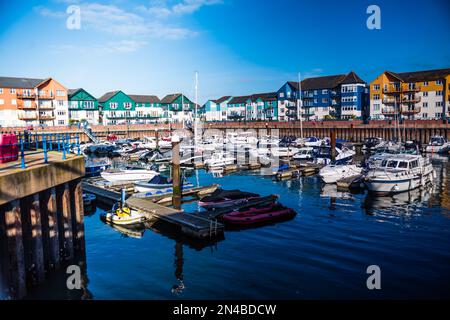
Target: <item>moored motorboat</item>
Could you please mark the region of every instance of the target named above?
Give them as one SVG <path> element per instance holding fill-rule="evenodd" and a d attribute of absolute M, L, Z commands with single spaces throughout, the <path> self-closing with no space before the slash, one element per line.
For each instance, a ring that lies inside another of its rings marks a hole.
<path fill-rule="evenodd" d="M 147 182 L 140 181 L 135 183 L 135 188 L 136 192 L 148 192 L 168 189 L 173 187 L 173 182 L 172 180 L 160 175 L 157 175 Z M 189 181 L 184 180 L 181 185 L 182 189 L 192 188 L 194 184 L 187 182 Z"/>
<path fill-rule="evenodd" d="M 245 192 L 238 190 L 230 190 L 216 189 L 212 194 L 201 199 L 198 203 L 200 207 L 207 209 L 224 208 L 229 207 L 260 197 L 260 195 L 255 193 Z"/>
<path fill-rule="evenodd" d="M 450 150 L 450 142 L 447 141 L 444 137 L 440 136 L 433 136 L 430 140 L 430 141 L 424 150 L 428 153 L 436 153 L 441 154 L 448 153 Z"/>
<path fill-rule="evenodd" d="M 362 168 L 355 165 L 337 165 L 331 164 L 324 167 L 319 171 L 319 175 L 323 182 L 328 184 L 335 183 L 342 179 L 347 178 L 361 174 Z"/>
<path fill-rule="evenodd" d="M 228 153 L 224 152 L 218 152 L 212 154 L 210 159 L 205 160 L 204 163 L 206 167 L 210 168 L 225 167 L 223 166 L 234 164 L 236 160 L 237 159 Z"/>
<path fill-rule="evenodd" d="M 116 203 L 113 207 L 111 211 L 100 217 L 105 220 L 105 222 L 115 225 L 123 225 L 121 226 L 134 225 L 142 223 L 147 220 L 146 219 L 145 215 L 141 212 L 137 210 L 130 208 L 126 206 L 122 206 L 121 203 Z"/>
<path fill-rule="evenodd" d="M 432 165 L 429 159 L 418 155 L 396 154 L 398 155 L 385 156 L 380 165 L 377 166 L 369 171 L 366 176 L 365 181 L 367 188 L 372 192 L 380 194 L 389 194 L 402 192 L 412 190 L 419 187 L 423 187 L 432 182 L 435 175 Z"/>
<path fill-rule="evenodd" d="M 293 217 L 297 214 L 294 210 L 280 205 L 270 205 L 265 207 L 259 208 L 254 208 L 246 209 L 239 211 L 235 211 L 227 213 L 222 216 L 222 220 L 226 223 L 234 225 L 243 226 L 248 226 L 263 223 L 275 221 L 282 219 L 288 219 Z"/>
<path fill-rule="evenodd" d="M 157 172 L 152 170 L 140 169 L 134 169 L 130 170 L 108 170 L 101 173 L 102 178 L 108 181 L 113 183 L 118 182 L 129 182 L 138 181 L 149 180 L 160 174 Z"/>

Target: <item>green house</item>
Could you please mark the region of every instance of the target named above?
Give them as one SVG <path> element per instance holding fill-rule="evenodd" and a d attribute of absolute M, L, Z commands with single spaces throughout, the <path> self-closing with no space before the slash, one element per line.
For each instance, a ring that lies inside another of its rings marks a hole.
<path fill-rule="evenodd" d="M 161 101 L 161 106 L 167 111 L 177 112 L 182 111 L 193 111 L 195 104 L 183 94 L 177 93 L 179 94 L 170 94 L 165 96 Z M 182 108 L 182 105 L 184 105 L 184 108 Z"/>
<path fill-rule="evenodd" d="M 92 95 L 82 88 L 78 88 L 76 89 L 69 89 L 68 94 L 69 108 L 68 106 L 69 114 L 69 122 L 75 122 L 86 121 L 92 124 L 99 124 L 99 104 L 97 99 Z"/>
<path fill-rule="evenodd" d="M 136 104 L 134 100 L 126 94 L 119 90 L 117 91 L 108 92 L 98 99 L 100 105 L 102 116 L 102 122 L 104 125 L 111 124 L 136 123 Z"/>

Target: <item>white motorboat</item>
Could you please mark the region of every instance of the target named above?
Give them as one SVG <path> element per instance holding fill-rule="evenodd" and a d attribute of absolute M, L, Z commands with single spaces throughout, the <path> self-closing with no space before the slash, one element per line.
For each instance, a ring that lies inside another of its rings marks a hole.
<path fill-rule="evenodd" d="M 336 152 L 335 157 L 335 164 L 348 164 L 353 160 L 353 156 L 356 154 L 355 150 L 349 148 L 337 142 L 335 149 Z M 331 155 L 331 146 L 322 146 L 318 148 L 315 154 L 314 162 L 318 164 L 328 165 L 332 162 Z"/>
<path fill-rule="evenodd" d="M 358 175 L 362 173 L 362 168 L 355 165 L 328 165 L 319 170 L 319 175 L 323 182 L 330 184 L 335 183 L 340 180 L 346 178 Z"/>
<path fill-rule="evenodd" d="M 430 160 L 419 155 L 398 154 L 385 157 L 379 166 L 369 170 L 365 178 L 365 182 L 369 190 L 374 193 L 385 194 L 397 193 L 412 190 L 416 188 L 425 186 L 428 184 L 432 183 L 435 174 Z"/>
<path fill-rule="evenodd" d="M 136 192 L 158 192 L 162 193 L 173 192 L 173 182 L 172 180 L 160 175 L 159 175 L 154 177 L 154 178 L 147 182 L 139 181 L 135 183 L 135 188 Z M 184 179 L 181 186 L 182 190 L 192 188 L 195 186 Z"/>
<path fill-rule="evenodd" d="M 298 153 L 296 153 L 293 157 L 294 160 L 301 160 L 301 161 L 313 160 L 314 156 L 314 148 L 312 147 L 303 147 L 299 149 Z"/>
<path fill-rule="evenodd" d="M 148 181 L 152 179 L 160 173 L 152 170 L 140 169 L 132 169 L 130 170 L 106 170 L 101 173 L 102 178 L 108 181 L 113 183 L 118 182 L 126 182 L 141 181 L 145 180 Z"/>
<path fill-rule="evenodd" d="M 206 167 L 211 168 L 224 167 L 224 166 L 233 164 L 236 162 L 236 158 L 229 154 L 230 153 L 222 152 L 218 152 L 212 154 L 210 159 L 205 160 L 204 163 Z"/>
<path fill-rule="evenodd" d="M 291 157 L 298 153 L 299 151 L 299 149 L 295 147 L 277 147 L 271 149 L 271 153 L 273 157 L 279 157 L 277 158 L 284 157 Z"/>
<path fill-rule="evenodd" d="M 448 153 L 450 150 L 450 144 L 444 137 L 440 136 L 435 136 L 431 138 L 429 143 L 426 147 L 425 151 L 428 153 L 437 153 L 441 154 Z"/>

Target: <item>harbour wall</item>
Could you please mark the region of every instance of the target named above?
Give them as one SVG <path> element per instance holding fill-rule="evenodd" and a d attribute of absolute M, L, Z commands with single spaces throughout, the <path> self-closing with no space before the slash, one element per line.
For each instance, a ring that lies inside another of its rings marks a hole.
<path fill-rule="evenodd" d="M 388 140 L 398 137 L 400 135 L 402 140 L 417 140 L 423 143 L 428 143 L 431 136 L 440 135 L 450 140 L 450 125 L 447 121 L 429 120 L 415 120 L 413 121 L 405 120 L 398 127 L 394 121 L 372 121 L 366 124 L 361 121 L 342 121 L 294 122 L 244 122 L 204 122 L 199 125 L 204 131 L 210 129 L 217 129 L 222 131 L 229 130 L 270 130 L 277 130 L 279 136 L 295 136 L 300 137 L 302 132 L 304 137 L 311 136 L 315 136 L 319 138 L 330 137 L 331 131 L 335 131 L 338 138 L 347 140 L 358 143 L 369 137 L 379 137 Z M 141 138 L 145 136 L 154 136 L 158 133 L 160 136 L 169 135 L 171 131 L 182 129 L 182 124 L 131 124 L 129 125 L 91 126 L 92 132 L 99 138 L 105 138 L 110 134 L 114 134 L 120 138 Z M 89 140 L 82 130 L 75 126 L 68 127 L 51 127 L 35 129 L 36 132 L 53 133 L 80 133 L 80 141 L 85 142 Z M 24 128 L 8 128 L 4 131 L 23 131 Z"/>

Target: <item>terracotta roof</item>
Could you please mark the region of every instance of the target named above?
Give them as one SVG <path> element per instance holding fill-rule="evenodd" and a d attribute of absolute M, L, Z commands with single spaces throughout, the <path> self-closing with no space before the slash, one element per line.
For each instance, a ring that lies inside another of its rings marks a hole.
<path fill-rule="evenodd" d="M 0 88 L 21 88 L 25 89 L 34 88 L 44 81 L 46 80 L 44 79 L 27 78 L 7 77 L 0 77 Z"/>
<path fill-rule="evenodd" d="M 450 68 L 446 68 L 448 69 L 441 69 L 429 70 L 413 72 L 396 73 L 389 71 L 385 72 L 395 77 L 404 82 L 412 82 L 433 81 L 438 80 L 443 78 L 450 74 Z"/>
<path fill-rule="evenodd" d="M 161 101 L 157 96 L 153 95 L 128 95 L 134 102 L 139 103 L 160 103 Z"/>

